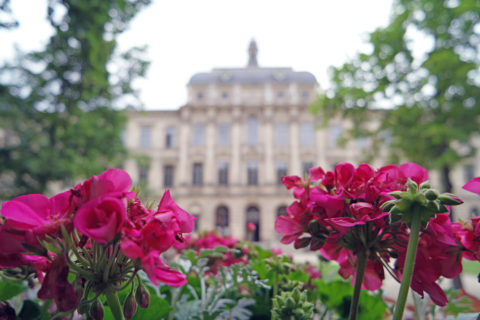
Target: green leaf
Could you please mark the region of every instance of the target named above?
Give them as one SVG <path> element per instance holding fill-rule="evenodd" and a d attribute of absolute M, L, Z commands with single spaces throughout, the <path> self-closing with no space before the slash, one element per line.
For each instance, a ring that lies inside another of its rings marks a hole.
<path fill-rule="evenodd" d="M 23 292 L 26 288 L 24 284 L 22 283 L 16 283 L 4 280 L 0 280 L 0 299 L 1 301 L 5 301 L 10 299 L 14 297 Z"/>

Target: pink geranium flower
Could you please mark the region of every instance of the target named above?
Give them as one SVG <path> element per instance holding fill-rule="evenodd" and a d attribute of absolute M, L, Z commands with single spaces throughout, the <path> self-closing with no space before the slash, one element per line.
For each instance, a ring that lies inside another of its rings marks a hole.
<path fill-rule="evenodd" d="M 164 262 L 160 259 L 159 252 L 151 251 L 150 253 L 142 258 L 141 261 L 143 268 L 147 275 L 154 285 L 158 285 L 158 281 L 164 283 L 168 285 L 177 287 L 182 286 L 187 283 L 186 276 L 178 271 L 171 269 L 163 263 Z"/>
<path fill-rule="evenodd" d="M 475 177 L 467 182 L 462 188 L 473 193 L 480 195 L 480 177 Z"/>
<path fill-rule="evenodd" d="M 78 211 L 74 219 L 74 227 L 83 234 L 98 242 L 106 243 L 113 239 L 117 233 L 119 233 L 126 219 L 126 209 L 124 203 L 120 200 L 116 198 L 107 196 L 99 199 L 92 200 L 83 205 Z"/>

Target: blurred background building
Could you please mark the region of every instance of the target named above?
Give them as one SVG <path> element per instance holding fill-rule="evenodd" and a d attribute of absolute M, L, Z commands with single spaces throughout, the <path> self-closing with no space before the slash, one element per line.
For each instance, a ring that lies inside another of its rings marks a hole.
<path fill-rule="evenodd" d="M 194 74 L 188 83 L 188 103 L 175 111 L 130 111 L 124 138 L 127 147 L 135 156 L 126 161 L 125 168 L 137 182 L 148 190 L 152 199 L 157 199 L 167 187 L 171 189 L 174 200 L 191 214 L 198 217 L 196 227 L 198 231 L 215 229 L 222 234 L 230 234 L 237 238 L 259 241 L 268 246 L 278 242 L 279 237 L 274 230 L 275 217 L 286 213 L 286 208 L 293 200 L 291 193 L 281 184 L 281 177 L 287 175 L 304 176 L 312 166 L 320 166 L 331 171 L 337 163 L 343 161 L 359 164 L 369 143 L 368 139 L 358 139 L 342 147 L 338 143 L 338 138 L 349 124 L 345 121 L 330 121 L 328 128 L 320 128 L 321 119 L 309 112 L 309 107 L 316 95 L 318 87 L 317 79 L 310 73 L 283 67 L 273 68 L 260 67 L 257 60 L 257 45 L 253 40 L 248 47 L 248 64 L 243 68 L 218 68 L 208 72 Z M 466 164 L 454 173 L 453 178 L 460 185 L 475 176 L 475 159 Z M 475 196 L 457 189 L 458 194 L 468 202 L 458 214 L 463 218 L 478 214 L 478 207 L 472 200 Z M 253 233 L 247 231 L 247 225 L 251 221 L 257 228 Z M 437 174 L 433 173 L 433 180 L 438 180 Z M 377 161 L 376 166 L 386 164 Z"/>

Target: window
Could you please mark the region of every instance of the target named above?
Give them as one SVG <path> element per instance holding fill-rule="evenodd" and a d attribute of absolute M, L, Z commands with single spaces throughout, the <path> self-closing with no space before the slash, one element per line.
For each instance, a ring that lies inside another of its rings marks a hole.
<path fill-rule="evenodd" d="M 143 126 L 142 128 L 141 126 L 140 143 L 140 147 L 143 148 L 150 148 L 151 146 L 151 136 L 152 128 L 149 126 Z"/>
<path fill-rule="evenodd" d="M 329 146 L 332 147 L 337 147 L 338 145 L 338 141 L 342 133 L 342 129 L 340 126 L 336 125 L 332 125 L 329 129 L 329 134 L 328 138 Z"/>
<path fill-rule="evenodd" d="M 464 176 L 465 182 L 467 182 L 475 177 L 474 168 L 475 167 L 471 164 L 467 164 L 463 166 Z"/>
<path fill-rule="evenodd" d="M 368 147 L 369 145 L 369 141 L 367 137 L 358 137 L 356 140 L 356 144 L 360 149 L 364 149 Z"/>
<path fill-rule="evenodd" d="M 248 118 L 247 125 L 247 144 L 251 146 L 254 146 L 258 144 L 258 120 L 256 117 L 252 116 Z"/>
<path fill-rule="evenodd" d="M 478 208 L 476 207 L 472 207 L 470 211 L 470 218 L 473 218 L 478 216 L 479 212 Z"/>
<path fill-rule="evenodd" d="M 309 171 L 313 166 L 313 162 L 303 162 L 302 166 L 303 168 L 303 176 L 308 175 L 309 175 Z"/>
<path fill-rule="evenodd" d="M 226 100 L 229 96 L 228 92 L 223 91 L 221 95 L 222 99 Z"/>
<path fill-rule="evenodd" d="M 287 163 L 283 161 L 281 161 L 276 163 L 277 185 L 282 185 L 282 177 L 287 175 Z"/>
<path fill-rule="evenodd" d="M 283 91 L 278 91 L 277 94 L 277 98 L 280 99 L 284 98 L 285 95 Z"/>
<path fill-rule="evenodd" d="M 227 207 L 225 206 L 219 206 L 216 211 L 215 226 L 221 235 L 227 235 L 229 232 L 229 211 Z"/>
<path fill-rule="evenodd" d="M 248 161 L 247 164 L 247 184 L 250 185 L 257 185 L 258 183 L 258 162 L 256 161 Z"/>
<path fill-rule="evenodd" d="M 247 240 L 258 242 L 256 241 L 260 241 L 260 229 L 259 231 L 260 223 L 260 218 L 259 209 L 255 206 L 250 206 L 247 208 L 246 217 L 246 230 Z M 250 223 L 251 224 L 256 228 L 252 231 L 249 227 Z"/>
<path fill-rule="evenodd" d="M 275 126 L 274 134 L 275 144 L 279 146 L 287 146 L 288 144 L 288 136 L 289 138 L 288 131 L 288 123 L 277 123 Z"/>
<path fill-rule="evenodd" d="M 223 161 L 219 162 L 218 162 L 217 166 L 218 170 L 218 184 L 221 185 L 227 185 L 228 183 L 228 163 Z"/>
<path fill-rule="evenodd" d="M 205 142 L 205 128 L 203 124 L 195 124 L 193 127 L 193 145 L 196 146 L 203 146 Z"/>
<path fill-rule="evenodd" d="M 228 124 L 219 124 L 217 128 L 218 129 L 217 133 L 218 133 L 217 139 L 218 143 L 218 145 L 223 146 L 228 146 L 230 143 L 230 125 Z"/>
<path fill-rule="evenodd" d="M 192 216 L 196 218 L 194 221 L 194 228 L 193 232 L 198 232 L 199 230 L 200 216 L 197 214 L 192 214 Z"/>
<path fill-rule="evenodd" d="M 148 167 L 140 166 L 139 169 L 139 175 L 138 180 L 140 184 L 147 184 L 148 180 L 149 171 Z"/>
<path fill-rule="evenodd" d="M 203 184 L 203 168 L 202 163 L 199 163 L 197 162 L 193 164 L 193 185 L 195 185 L 199 186 Z"/>
<path fill-rule="evenodd" d="M 313 123 L 301 123 L 300 126 L 300 145 L 305 146 L 310 146 L 314 144 L 314 127 Z"/>
<path fill-rule="evenodd" d="M 176 147 L 177 144 L 176 129 L 175 127 L 168 127 L 166 128 L 165 143 L 165 147 L 168 148 L 172 148 Z"/>
<path fill-rule="evenodd" d="M 165 165 L 164 168 L 164 188 L 173 187 L 173 182 L 174 166 L 172 165 Z"/>
<path fill-rule="evenodd" d="M 197 100 L 202 100 L 204 98 L 204 94 L 202 92 L 198 92 L 197 95 Z"/>

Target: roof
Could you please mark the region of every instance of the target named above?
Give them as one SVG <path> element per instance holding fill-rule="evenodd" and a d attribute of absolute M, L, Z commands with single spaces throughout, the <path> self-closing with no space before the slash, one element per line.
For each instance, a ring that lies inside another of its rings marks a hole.
<path fill-rule="evenodd" d="M 289 83 L 304 84 L 317 84 L 317 81 L 314 75 L 309 72 L 297 72 L 290 68 L 275 68 L 253 67 L 247 67 L 245 68 L 228 68 L 214 69 L 210 72 L 194 74 L 190 79 L 189 85 L 227 84 L 255 84 L 276 83 L 291 84 Z"/>

